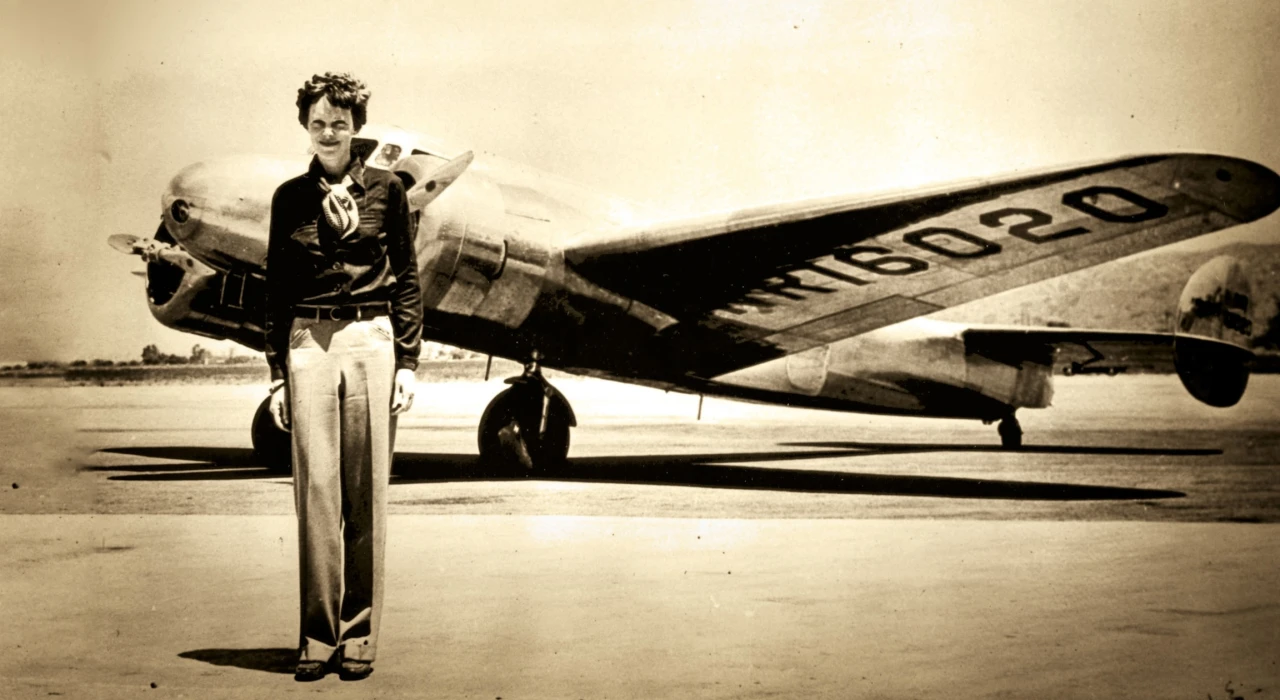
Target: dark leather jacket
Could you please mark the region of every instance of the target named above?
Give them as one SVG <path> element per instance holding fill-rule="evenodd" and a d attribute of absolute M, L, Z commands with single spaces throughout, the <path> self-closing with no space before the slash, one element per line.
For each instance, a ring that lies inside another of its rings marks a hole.
<path fill-rule="evenodd" d="M 320 209 L 324 194 L 319 181 L 326 174 L 317 157 L 313 159 L 307 173 L 285 182 L 276 190 L 272 203 L 266 278 L 266 354 L 273 380 L 286 377 L 290 330 L 296 304 L 337 305 L 389 302 L 397 369 L 417 367 L 421 340 L 423 312 L 412 225 L 403 183 L 391 172 L 366 167 L 354 157 L 348 171 L 354 183 L 348 188 L 358 206 L 359 224 L 352 233 L 341 237 L 330 227 Z"/>

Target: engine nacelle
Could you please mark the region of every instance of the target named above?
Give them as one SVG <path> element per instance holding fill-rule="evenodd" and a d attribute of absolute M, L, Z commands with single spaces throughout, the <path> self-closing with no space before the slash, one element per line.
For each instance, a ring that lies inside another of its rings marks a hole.
<path fill-rule="evenodd" d="M 740 388 L 797 395 L 796 404 L 845 410 L 997 420 L 1008 414 L 1010 408 L 1044 408 L 1052 399 L 1052 356 L 1001 361 L 967 350 L 964 325 L 927 319 L 914 319 L 716 377 L 717 382 Z"/>
<path fill-rule="evenodd" d="M 1191 277 L 1181 293 L 1174 331 L 1174 364 L 1181 381 L 1190 394 L 1203 403 L 1217 407 L 1233 406 L 1241 399 L 1247 387 L 1253 354 L 1247 347 L 1253 331 L 1251 285 L 1239 263 L 1229 256 L 1220 256 L 1204 264 Z"/>
<path fill-rule="evenodd" d="M 148 262 L 146 271 L 148 307 L 154 317 L 164 325 L 179 330 L 217 339 L 228 338 L 255 350 L 262 350 L 264 346 L 262 301 L 264 280 L 256 273 L 223 272 L 210 267 L 174 244 L 162 226 L 156 237 L 165 247 L 157 257 Z"/>

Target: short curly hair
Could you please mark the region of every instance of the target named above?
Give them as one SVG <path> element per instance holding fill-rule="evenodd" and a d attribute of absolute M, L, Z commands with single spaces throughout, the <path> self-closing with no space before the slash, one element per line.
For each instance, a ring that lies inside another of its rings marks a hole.
<path fill-rule="evenodd" d="M 371 94 L 364 83 L 349 73 L 338 73 L 326 72 L 322 75 L 315 75 L 298 90 L 297 104 L 299 122 L 305 129 L 308 125 L 309 111 L 311 106 L 323 96 L 327 96 L 333 106 L 351 110 L 355 128 L 357 132 L 365 125 L 367 116 L 367 105 Z"/>

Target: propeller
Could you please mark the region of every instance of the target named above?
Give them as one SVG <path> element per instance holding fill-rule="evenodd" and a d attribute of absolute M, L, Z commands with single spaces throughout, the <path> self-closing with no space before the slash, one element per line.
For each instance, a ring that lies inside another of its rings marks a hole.
<path fill-rule="evenodd" d="M 109 246 L 119 252 L 126 254 L 136 254 L 145 257 L 144 252 L 146 240 L 139 237 L 127 234 L 115 234 L 108 237 L 107 241 Z M 148 274 L 144 271 L 135 270 L 130 273 L 139 277 L 146 278 Z"/>
<path fill-rule="evenodd" d="M 406 195 L 412 210 L 419 210 L 425 208 L 458 178 L 473 161 L 474 155 L 472 151 L 468 151 L 446 163 L 416 183 L 407 191 Z"/>
<path fill-rule="evenodd" d="M 145 241 L 139 237 L 127 234 L 115 234 L 108 237 L 107 242 L 114 249 L 122 253 L 129 254 L 140 254 L 142 246 L 140 244 Z"/>
<path fill-rule="evenodd" d="M 147 239 L 127 234 L 115 234 L 108 237 L 107 242 L 110 247 L 124 254 L 137 255 L 148 263 L 162 260 L 171 264 L 181 267 L 192 268 L 194 263 L 191 257 L 171 244 L 153 239 Z"/>

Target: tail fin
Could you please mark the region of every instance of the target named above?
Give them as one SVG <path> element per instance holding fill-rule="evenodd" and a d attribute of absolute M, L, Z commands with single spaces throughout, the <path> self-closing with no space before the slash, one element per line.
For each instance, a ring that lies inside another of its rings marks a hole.
<path fill-rule="evenodd" d="M 1253 358 L 1249 343 L 1253 330 L 1252 314 L 1252 286 L 1239 262 L 1229 256 L 1219 256 L 1202 265 L 1189 279 L 1180 298 L 1175 328 L 1174 355 L 1175 367 L 1184 386 L 1195 398 L 1208 405 L 1223 407 L 1235 405 L 1243 395 L 1249 379 L 1249 366 Z"/>

